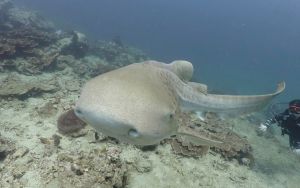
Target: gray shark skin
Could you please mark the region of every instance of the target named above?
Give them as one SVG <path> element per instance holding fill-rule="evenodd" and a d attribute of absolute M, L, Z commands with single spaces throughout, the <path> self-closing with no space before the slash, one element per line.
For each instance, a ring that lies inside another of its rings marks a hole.
<path fill-rule="evenodd" d="M 75 112 L 78 117 L 99 131 L 107 135 L 118 139 L 125 142 L 137 145 L 151 145 L 159 143 L 160 141 L 173 135 L 182 135 L 199 144 L 217 146 L 222 142 L 193 134 L 192 130 L 184 129 L 178 125 L 178 116 L 183 111 L 215 112 L 222 115 L 235 115 L 251 113 L 262 109 L 276 96 L 284 90 L 285 86 L 284 82 L 280 83 L 276 92 L 264 95 L 251 95 L 247 96 L 239 95 L 217 95 L 207 93 L 207 86 L 200 83 L 189 82 L 193 73 L 193 67 L 191 63 L 186 61 L 175 61 L 170 64 L 167 64 L 155 61 L 147 61 L 145 62 L 132 64 L 100 75 L 88 81 L 82 89 L 81 95 L 76 104 Z"/>

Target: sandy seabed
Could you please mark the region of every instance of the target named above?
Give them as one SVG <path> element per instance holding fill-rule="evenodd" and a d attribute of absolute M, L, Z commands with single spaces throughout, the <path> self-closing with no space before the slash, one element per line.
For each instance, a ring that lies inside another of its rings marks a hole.
<path fill-rule="evenodd" d="M 230 161 L 226 160 L 216 153 L 210 152 L 203 157 L 193 158 L 174 155 L 169 144 L 159 145 L 155 150 L 143 151 L 135 146 L 119 143 L 105 139 L 96 140 L 94 130 L 88 126 L 79 133 L 72 135 L 61 135 L 57 129 L 57 119 L 60 114 L 68 109 L 72 108 L 79 94 L 82 83 L 77 75 L 73 74 L 70 69 L 54 73 L 44 73 L 38 76 L 22 76 L 22 79 L 35 80 L 51 79 L 57 83 L 58 90 L 51 93 L 45 93 L 40 96 L 30 97 L 24 100 L 19 100 L 14 98 L 2 100 L 0 110 L 0 134 L 1 144 L 0 151 L 7 156 L 1 158 L 0 165 L 0 187 L 116 187 L 220 187 L 261 187 L 296 188 L 300 182 L 299 175 L 300 169 L 299 158 L 289 151 L 287 137 L 281 137 L 279 133 L 275 131 L 275 136 L 268 137 L 258 136 L 254 129 L 258 126 L 252 124 L 246 119 L 239 119 L 233 120 L 234 130 L 248 139 L 253 146 L 255 161 L 255 166 L 251 169 L 246 166 L 241 165 L 235 160 Z M 8 76 L 3 73 L 1 78 Z"/>

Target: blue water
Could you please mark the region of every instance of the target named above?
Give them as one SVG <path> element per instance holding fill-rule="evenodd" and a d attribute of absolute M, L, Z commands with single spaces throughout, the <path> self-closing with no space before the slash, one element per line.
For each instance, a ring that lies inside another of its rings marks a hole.
<path fill-rule="evenodd" d="M 300 73 L 300 0 L 253 0 L 249 1 L 231 0 L 223 1 L 201 0 L 191 0 L 187 1 L 177 0 L 124 0 L 120 1 L 112 0 L 53 0 L 49 1 L 33 0 L 14 0 L 18 4 L 36 10 L 46 17 L 54 21 L 61 29 L 75 29 L 85 33 L 91 38 L 108 40 L 118 35 L 127 43 L 143 50 L 154 59 L 169 62 L 175 59 L 183 59 L 190 60 L 195 66 L 196 71 L 193 79 L 206 83 L 209 87 L 220 91 L 244 94 L 254 94 L 273 91 L 278 81 L 285 80 L 287 84 L 286 92 L 277 100 L 285 101 L 300 97 L 299 77 Z"/>

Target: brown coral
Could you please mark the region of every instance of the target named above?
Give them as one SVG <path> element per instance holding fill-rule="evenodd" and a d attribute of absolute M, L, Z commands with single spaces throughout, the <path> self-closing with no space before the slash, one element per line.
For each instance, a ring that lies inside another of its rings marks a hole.
<path fill-rule="evenodd" d="M 60 133 L 65 134 L 76 132 L 80 130 L 85 127 L 86 124 L 76 116 L 73 109 L 70 110 L 64 113 L 58 118 L 57 122 L 57 126 Z"/>

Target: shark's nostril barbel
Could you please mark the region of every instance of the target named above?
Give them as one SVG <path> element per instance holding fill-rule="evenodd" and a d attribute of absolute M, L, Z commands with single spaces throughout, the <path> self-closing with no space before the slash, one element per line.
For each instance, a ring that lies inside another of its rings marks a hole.
<path fill-rule="evenodd" d="M 76 108 L 74 111 L 76 115 L 82 115 L 83 114 L 81 109 L 80 108 Z"/>

